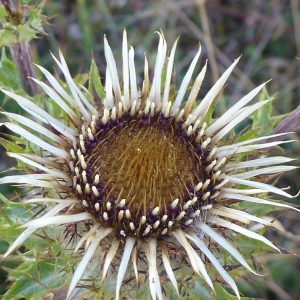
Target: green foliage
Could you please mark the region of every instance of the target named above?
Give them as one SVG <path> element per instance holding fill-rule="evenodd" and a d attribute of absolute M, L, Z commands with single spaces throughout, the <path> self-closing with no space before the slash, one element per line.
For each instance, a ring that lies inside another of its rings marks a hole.
<path fill-rule="evenodd" d="M 24 260 L 17 268 L 13 269 L 4 268 L 7 272 L 8 270 L 11 276 L 16 279 L 12 286 L 10 288 L 8 292 L 3 296 L 3 300 L 7 300 L 18 299 L 21 297 L 28 299 L 39 299 L 46 294 L 50 292 L 48 291 L 54 289 L 61 287 L 64 283 L 63 269 L 64 267 L 64 260 L 60 258 L 51 258 L 47 259 L 40 259 L 37 261 Z"/>
<path fill-rule="evenodd" d="M 2 51 L 0 63 L 0 81 L 1 87 L 17 89 L 21 86 L 21 82 L 16 67 L 12 61 L 8 59 L 6 53 L 5 48 L 2 48 Z"/>
<path fill-rule="evenodd" d="M 5 204 L 1 209 L 1 222 L 0 224 L 5 227 L 3 227 L 2 230 L 5 231 L 11 227 L 14 224 L 14 228 L 15 227 L 19 226 L 16 224 L 22 224 L 28 220 L 32 215 L 30 212 L 30 207 L 31 209 L 32 205 L 24 204 L 18 202 L 14 202 L 10 201 L 1 194 L 0 193 L 0 198 L 3 202 Z M 11 237 L 8 233 L 8 237 L 10 238 Z M 13 240 L 16 237 L 12 237 Z M 2 238 L 5 239 L 5 236 Z"/>
<path fill-rule="evenodd" d="M 88 89 L 91 95 L 94 95 L 96 91 L 96 93 L 99 99 L 102 100 L 104 99 L 106 94 L 102 85 L 100 74 L 100 71 L 96 64 L 94 57 L 93 56 L 91 63 L 89 74 L 89 85 Z"/>
<path fill-rule="evenodd" d="M 43 0 L 39 5 L 35 6 L 29 6 L 27 5 L 29 1 L 27 1 L 23 4 L 12 7 L 8 4 L 8 9 L 6 10 L 2 5 L 0 8 L 0 23 L 2 23 L 2 28 L 0 31 L 0 47 L 5 46 L 9 46 L 16 43 L 24 41 L 29 41 L 32 39 L 36 38 L 38 34 L 44 33 L 43 26 L 46 20 L 42 13 L 46 0 Z"/>
<path fill-rule="evenodd" d="M 274 128 L 285 116 L 285 115 L 276 116 L 272 116 L 273 112 L 274 104 L 271 102 L 275 101 L 273 100 L 267 103 L 259 109 L 254 112 L 253 117 L 252 129 L 253 131 L 257 131 L 258 130 L 260 135 L 262 136 L 270 134 Z M 260 101 L 262 101 L 272 99 L 269 95 L 267 90 L 265 87 L 260 95 L 259 100 Z"/>
<path fill-rule="evenodd" d="M 214 300 L 235 300 L 239 299 L 237 297 L 232 295 L 228 293 L 224 287 L 219 284 L 215 284 L 214 286 L 216 294 L 215 295 Z M 261 299 L 255 298 L 241 297 L 241 300 L 263 300 Z"/>
<path fill-rule="evenodd" d="M 17 252 L 15 255 L 11 255 L 3 261 L 3 269 L 10 274 L 10 280 L 15 279 L 8 291 L 3 297 L 3 299 L 18 299 L 21 297 L 28 299 L 39 299 L 50 291 L 60 287 L 64 284 L 67 277 L 63 276 L 63 271 L 66 266 L 66 259 L 70 258 L 69 251 L 64 250 L 65 255 L 61 255 L 62 250 L 66 247 L 65 241 L 58 240 L 62 235 L 63 229 L 58 227 L 54 230 L 50 227 L 43 230 L 37 230 L 33 233 L 21 244 L 30 250 L 24 253 Z M 7 198 L 0 194 L 0 198 L 4 204 L 0 208 L 0 235 L 1 241 L 5 241 L 11 245 L 19 236 L 25 229 L 18 226 L 23 224 L 47 208 L 40 205 L 35 205 L 9 201 Z M 77 259 L 74 255 L 71 259 Z"/>
<path fill-rule="evenodd" d="M 18 139 L 10 135 L 10 137 L 15 141 L 11 141 L 7 139 L 1 138 L 0 137 L 1 145 L 3 145 L 5 147 L 8 152 L 22 153 L 24 150 L 23 148 L 19 146 L 16 140 Z"/>

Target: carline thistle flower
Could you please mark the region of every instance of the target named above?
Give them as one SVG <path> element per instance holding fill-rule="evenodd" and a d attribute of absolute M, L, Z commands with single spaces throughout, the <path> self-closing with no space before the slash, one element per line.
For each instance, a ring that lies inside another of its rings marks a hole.
<path fill-rule="evenodd" d="M 34 117 L 34 121 L 18 114 L 3 112 L 11 121 L 3 124 L 9 129 L 40 148 L 42 155 L 31 153 L 8 153 L 8 155 L 29 166 L 34 172 L 30 174 L 7 176 L 0 179 L 0 184 L 11 183 L 40 190 L 40 195 L 27 200 L 28 203 L 48 203 L 49 207 L 43 215 L 30 220 L 21 226 L 27 229 L 15 240 L 4 256 L 8 256 L 40 227 L 85 224 L 85 233 L 76 238 L 75 252 L 81 249 L 82 257 L 71 276 L 67 298 L 70 296 L 84 274 L 90 261 L 94 262 L 102 252 L 99 275 L 104 283 L 112 263 L 116 265 L 115 294 L 118 300 L 122 291 L 122 284 L 127 272 L 132 272 L 138 282 L 141 265 L 145 266 L 152 299 L 163 299 L 165 291 L 161 284 L 162 280 L 169 280 L 179 295 L 177 272 L 173 267 L 179 253 L 186 256 L 191 269 L 200 276 L 214 292 L 214 285 L 206 267 L 209 262 L 218 271 L 224 285 L 228 285 L 240 299 L 238 288 L 228 270 L 209 247 L 212 243 L 223 249 L 248 270 L 255 273 L 241 253 L 226 237 L 225 231 L 234 232 L 262 242 L 275 250 L 280 251 L 271 241 L 261 235 L 246 228 L 251 221 L 267 226 L 273 226 L 270 222 L 239 209 L 237 203 L 252 203 L 296 209 L 286 204 L 267 199 L 266 194 L 271 193 L 290 198 L 288 193 L 265 182 L 263 178 L 291 170 L 295 167 L 282 164 L 292 160 L 282 156 L 270 157 L 260 154 L 258 150 L 278 145 L 286 142 L 264 142 L 266 136 L 238 141 L 229 134 L 237 124 L 268 103 L 270 99 L 249 105 L 250 101 L 263 89 L 265 83 L 260 85 L 241 99 L 217 120 L 211 120 L 212 108 L 227 79 L 238 62 L 238 59 L 228 68 L 200 102 L 196 99 L 206 72 L 206 65 L 202 68 L 188 93 L 192 75 L 200 55 L 201 47 L 192 61 L 177 93 L 172 82 L 176 40 L 167 59 L 167 46 L 163 34 L 159 32 L 159 43 L 152 84 L 149 79 L 147 58 L 145 58 L 143 87 L 139 89 L 137 85 L 133 47 L 128 50 L 127 35 L 124 29 L 122 51 L 123 71 L 121 84 L 112 51 L 106 39 L 104 43 L 105 56 L 107 64 L 105 80 L 105 96 L 98 104 L 83 86 L 79 86 L 72 79 L 63 55 L 59 53 L 60 60 L 53 58 L 64 75 L 68 91 L 43 67 L 37 66 L 47 79 L 50 85 L 33 78 L 69 119 L 65 124 L 29 100 L 10 91 L 1 90 L 13 99 L 26 111 Z M 257 154 L 251 159 L 241 155 L 248 153 Z M 39 137 L 30 131 L 38 131 Z"/>

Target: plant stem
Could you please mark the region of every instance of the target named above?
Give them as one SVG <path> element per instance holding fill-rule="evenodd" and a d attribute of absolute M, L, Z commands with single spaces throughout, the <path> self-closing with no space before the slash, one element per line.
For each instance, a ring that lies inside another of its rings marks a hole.
<path fill-rule="evenodd" d="M 36 78 L 36 73 L 32 62 L 32 58 L 30 45 L 29 41 L 21 41 L 18 43 L 13 44 L 9 47 L 15 64 L 18 70 L 22 83 L 24 90 L 31 96 L 32 96 L 38 93 L 40 89 L 37 83 L 30 79 L 29 77 Z"/>

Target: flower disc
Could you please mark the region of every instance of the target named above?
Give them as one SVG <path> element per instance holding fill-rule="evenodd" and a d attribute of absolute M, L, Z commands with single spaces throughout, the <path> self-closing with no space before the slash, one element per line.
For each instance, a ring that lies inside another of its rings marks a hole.
<path fill-rule="evenodd" d="M 176 117 L 166 117 L 161 113 L 152 114 L 148 111 L 147 106 L 143 109 L 139 109 L 133 116 L 126 112 L 121 117 L 115 116 L 105 122 L 95 119 L 88 128 L 83 127 L 77 147 L 71 150 L 73 180 L 75 192 L 82 201 L 83 207 L 95 217 L 102 225 L 113 228 L 119 237 L 135 236 L 139 238 L 160 237 L 179 227 L 183 229 L 189 225 L 199 216 L 201 208 L 211 204 L 218 192 L 215 187 L 219 184 L 218 178 L 220 174 L 216 169 L 212 154 L 203 135 L 204 131 L 188 132 L 182 129 L 185 124 L 181 121 L 176 121 Z"/>

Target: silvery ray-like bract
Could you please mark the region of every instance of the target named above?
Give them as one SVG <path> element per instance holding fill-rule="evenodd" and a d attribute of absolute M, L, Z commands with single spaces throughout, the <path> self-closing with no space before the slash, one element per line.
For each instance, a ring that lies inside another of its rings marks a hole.
<path fill-rule="evenodd" d="M 77 226 L 85 225 L 85 231 L 74 238 L 74 253 L 81 251 L 82 255 L 77 264 L 69 274 L 70 278 L 67 299 L 71 296 L 82 277 L 88 278 L 87 270 L 90 263 L 100 265 L 98 275 L 105 285 L 108 272 L 116 269 L 115 292 L 117 300 L 122 296 L 122 283 L 131 273 L 137 279 L 126 284 L 138 286 L 141 267 L 147 279 L 152 299 L 168 299 L 161 281 L 170 281 L 176 292 L 180 295 L 178 270 L 174 268 L 178 257 L 185 257 L 184 263 L 192 270 L 192 274 L 204 280 L 214 294 L 214 281 L 210 275 L 208 265 L 213 267 L 219 274 L 219 281 L 232 289 L 236 296 L 240 298 L 237 285 L 215 249 L 222 249 L 239 265 L 254 273 L 247 260 L 232 241 L 232 236 L 241 235 L 263 242 L 271 248 L 280 251 L 269 239 L 247 228 L 247 224 L 254 222 L 267 226 L 273 226 L 270 222 L 239 208 L 238 203 L 254 203 L 258 206 L 272 206 L 298 210 L 288 205 L 269 198 L 268 194 L 276 194 L 285 198 L 292 198 L 287 192 L 266 182 L 270 177 L 295 168 L 284 164 L 293 160 L 284 156 L 268 157 L 263 149 L 279 145 L 287 141 L 264 142 L 266 135 L 243 140 L 243 133 L 233 136 L 233 128 L 268 103 L 270 99 L 250 102 L 264 89 L 265 83 L 257 87 L 237 102 L 215 121 L 211 117 L 216 101 L 238 60 L 234 61 L 200 102 L 197 98 L 207 68 L 206 63 L 192 83 L 192 75 L 198 63 L 201 47 L 189 67 L 179 88 L 175 88 L 173 80 L 176 40 L 167 58 L 167 45 L 162 33 L 158 33 L 159 42 L 153 77 L 150 82 L 147 58 L 145 57 L 143 85 L 138 88 L 134 58 L 134 48 L 128 47 L 126 31 L 124 30 L 122 52 L 122 75 L 118 70 L 111 48 L 104 37 L 105 58 L 107 63 L 103 96 L 97 99 L 84 87 L 76 83 L 72 78 L 61 51 L 58 59 L 52 56 L 65 78 L 66 85 L 62 83 L 41 66 L 37 66 L 46 78 L 48 83 L 33 79 L 49 97 L 53 104 L 60 108 L 65 120 L 59 119 L 31 101 L 9 90 L 1 90 L 17 103 L 33 118 L 3 111 L 10 121 L 2 124 L 24 139 L 24 143 L 34 145 L 29 153 L 7 152 L 9 156 L 28 166 L 29 174 L 6 176 L 0 179 L 1 184 L 9 183 L 32 188 L 36 196 L 25 196 L 27 203 L 48 205 L 42 214 L 24 223 L 21 227 L 26 228 L 10 247 L 4 256 L 8 256 L 38 229 L 50 226 L 52 230 L 73 224 Z"/>

